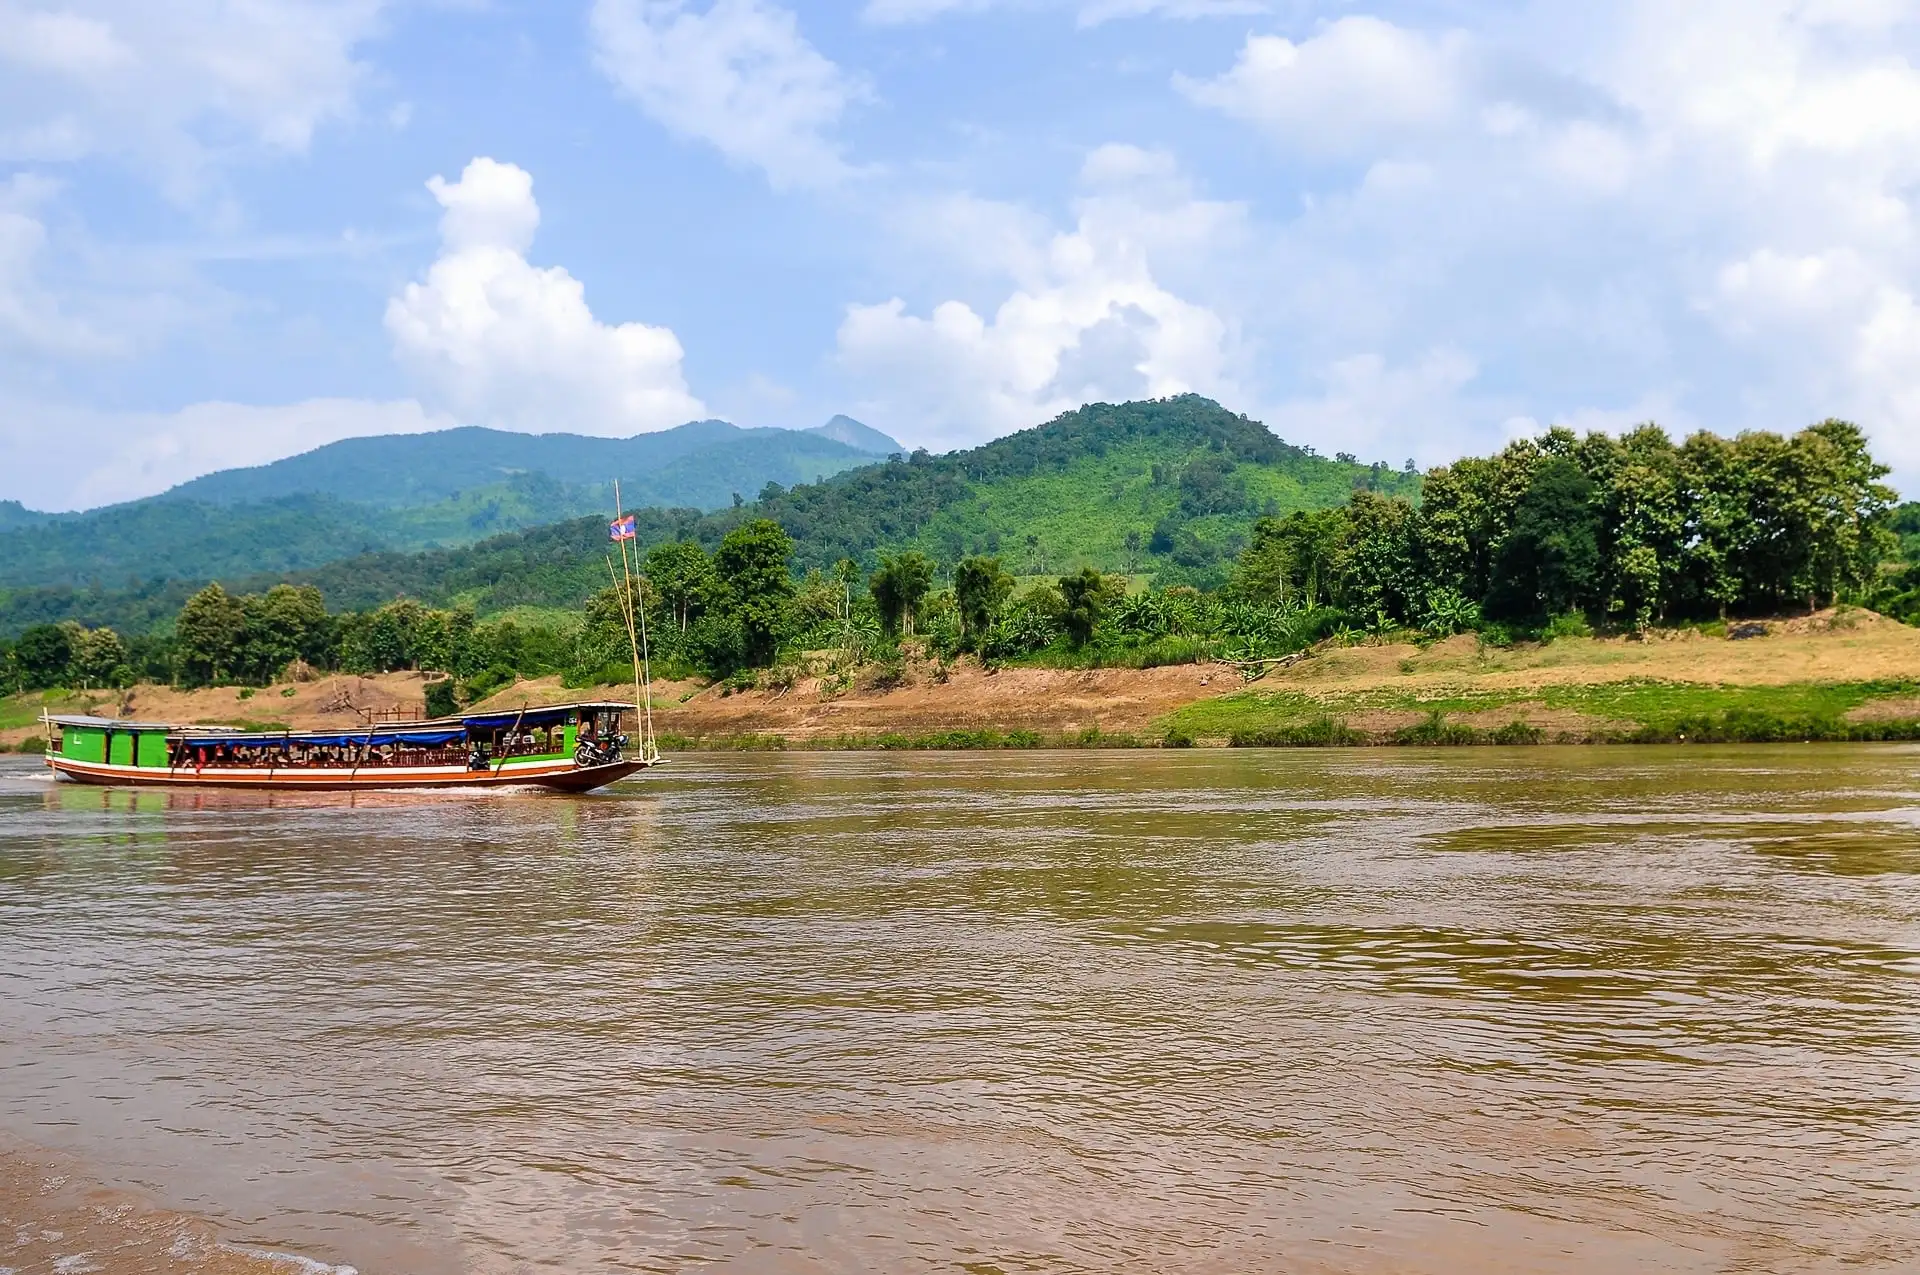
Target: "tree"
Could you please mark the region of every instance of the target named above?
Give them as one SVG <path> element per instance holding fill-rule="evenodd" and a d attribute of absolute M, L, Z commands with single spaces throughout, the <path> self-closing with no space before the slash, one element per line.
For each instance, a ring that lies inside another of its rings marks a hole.
<path fill-rule="evenodd" d="M 321 593 L 316 587 L 279 584 L 262 594 L 248 595 L 239 600 L 244 617 L 244 629 L 234 657 L 234 673 L 247 680 L 267 684 L 294 659 L 310 657 L 315 651 L 315 638 L 328 628 L 328 618 Z"/>
<path fill-rule="evenodd" d="M 723 538 L 714 557 L 715 570 L 731 616 L 739 629 L 742 659 L 753 667 L 771 662 L 785 619 L 785 605 L 795 589 L 787 566 L 793 543 L 780 524 L 769 519 L 754 519 L 734 529 Z"/>
<path fill-rule="evenodd" d="M 1179 481 L 1179 509 L 1185 517 L 1194 518 L 1241 512 L 1247 508 L 1248 494 L 1245 482 L 1240 476 L 1232 459 L 1222 455 L 1203 455 L 1192 462 L 1182 471 Z"/>
<path fill-rule="evenodd" d="M 1680 588 L 1688 532 L 1686 474 L 1678 450 L 1659 427 L 1645 424 L 1616 441 L 1596 432 L 1578 445 L 1582 467 L 1601 489 L 1606 612 L 1625 616 L 1636 633 L 1670 612 Z"/>
<path fill-rule="evenodd" d="M 24 630 L 15 644 L 14 655 L 16 672 L 24 689 L 33 690 L 63 685 L 70 679 L 72 647 L 69 631 L 58 625 L 42 624 Z"/>
<path fill-rule="evenodd" d="M 933 564 L 919 551 L 907 551 L 895 556 L 882 555 L 879 567 L 869 579 L 869 588 L 884 627 L 889 634 L 912 634 L 919 609 L 932 584 Z"/>
<path fill-rule="evenodd" d="M 1600 572 L 1599 511 L 1595 508 L 1595 485 L 1574 462 L 1560 455 L 1542 460 L 1514 512 L 1512 528 L 1502 545 L 1487 603 L 1488 613 L 1503 619 L 1538 621 L 1569 611 L 1590 609 Z"/>
<path fill-rule="evenodd" d="M 105 627 L 88 630 L 75 623 L 69 633 L 71 656 L 71 678 L 84 688 L 116 686 L 132 671 L 127 668 L 128 654 L 126 645 L 113 629 Z"/>
<path fill-rule="evenodd" d="M 962 559 L 956 566 L 954 573 L 954 590 L 963 639 L 976 648 L 990 630 L 1014 587 L 1014 580 L 1002 567 L 998 557 L 973 556 Z M 1138 532 L 1132 534 L 1137 540 Z"/>
<path fill-rule="evenodd" d="M 634 640 L 628 629 L 628 606 L 645 606 L 647 597 L 642 580 L 635 580 L 630 592 L 627 583 L 611 584 L 598 591 L 588 599 L 582 624 L 576 634 L 568 669 L 569 680 L 581 684 L 605 678 L 611 680 L 617 669 L 621 681 L 631 665 Z"/>
<path fill-rule="evenodd" d="M 1831 603 L 1847 591 L 1861 592 L 1876 580 L 1880 562 L 1897 547 L 1889 526 L 1897 494 L 1879 481 L 1892 471 L 1871 456 L 1864 433 L 1852 423 L 1830 419 L 1804 430 L 1794 440 L 1808 488 L 1805 498 L 1812 510 L 1808 539 L 1808 604 L 1811 611 L 1823 600 Z"/>
<path fill-rule="evenodd" d="M 233 676 L 246 634 L 247 618 L 243 605 L 216 582 L 208 585 L 187 600 L 176 621 L 176 647 L 180 679 L 188 685 L 207 685 Z"/>
<path fill-rule="evenodd" d="M 1254 524 L 1251 542 L 1238 559 L 1234 573 L 1234 585 L 1239 593 L 1250 599 L 1275 604 L 1285 604 L 1293 590 L 1294 563 L 1292 546 L 1285 535 L 1281 520 L 1264 516 Z"/>
<path fill-rule="evenodd" d="M 1428 577 L 1420 552 L 1421 530 L 1420 513 L 1409 502 L 1366 491 L 1355 491 L 1345 512 L 1348 529 L 1340 585 L 1343 605 L 1378 624 L 1394 621 L 1405 623 L 1417 621 L 1416 608 L 1426 605 Z M 1457 581 L 1443 579 L 1437 582 L 1457 590 Z"/>
<path fill-rule="evenodd" d="M 1091 638 L 1094 628 L 1114 602 L 1125 594 L 1124 583 L 1106 576 L 1090 566 L 1073 575 L 1061 577 L 1057 582 L 1062 604 L 1059 617 L 1061 625 L 1075 646 L 1084 646 Z"/>
<path fill-rule="evenodd" d="M 1263 518 L 1255 523 L 1252 540 L 1242 553 L 1235 571 L 1235 582 L 1244 596 L 1282 606 L 1295 601 L 1310 609 L 1329 599 L 1340 574 L 1349 529 L 1345 510 L 1298 511 L 1284 519 Z"/>
<path fill-rule="evenodd" d="M 677 541 L 657 546 L 648 552 L 641 570 L 660 598 L 674 627 L 683 635 L 692 621 L 709 605 L 717 583 L 712 560 L 698 543 L 690 541 Z"/>
<path fill-rule="evenodd" d="M 1124 534 L 1123 545 L 1126 555 L 1127 573 L 1131 576 L 1137 572 L 1139 556 L 1143 545 L 1143 534 L 1137 529 L 1130 529 Z"/>

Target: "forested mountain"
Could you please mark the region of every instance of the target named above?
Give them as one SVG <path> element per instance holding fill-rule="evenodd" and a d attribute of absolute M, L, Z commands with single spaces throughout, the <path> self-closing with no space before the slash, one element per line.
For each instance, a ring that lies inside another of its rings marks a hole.
<path fill-rule="evenodd" d="M 39 525 L 51 519 L 52 515 L 28 509 L 20 502 L 15 500 L 0 501 L 0 532 L 23 527 Z"/>
<path fill-rule="evenodd" d="M 828 568 L 843 557 L 871 566 L 881 551 L 916 547 L 947 566 L 966 552 L 998 553 L 1015 572 L 1048 573 L 1084 566 L 1153 572 L 1158 579 L 1218 583 L 1258 517 L 1342 505 L 1356 487 L 1412 497 L 1420 481 L 1410 473 L 1319 456 L 1278 439 L 1263 426 L 1196 395 L 1162 401 L 1090 406 L 972 450 L 935 457 L 922 452 L 790 487 L 768 488 L 739 506 L 704 514 L 695 509 L 646 509 L 639 516 L 641 547 L 683 537 L 713 548 L 728 531 L 750 518 L 773 518 L 794 537 L 796 569 Z M 245 591 L 285 578 L 317 584 L 333 609 L 370 607 L 397 596 L 467 604 L 483 615 L 522 605 L 573 607 L 604 583 L 605 518 L 597 512 L 587 517 L 511 532 L 469 545 L 417 553 L 374 551 L 324 565 L 255 571 L 226 567 L 204 573 Z M 0 633 L 66 617 L 141 632 L 178 608 L 182 588 L 151 584 L 122 590 L 63 587 L 19 590 L 0 601 Z"/>
<path fill-rule="evenodd" d="M 259 468 L 224 471 L 194 480 L 158 497 L 76 515 L 50 516 L 0 502 L 0 588 L 79 586 L 131 587 L 134 582 L 293 574 L 360 554 L 462 545 L 511 529 L 538 526 L 611 509 L 615 477 L 629 508 L 658 504 L 714 510 L 754 496 L 768 483 L 806 483 L 876 460 L 875 447 L 898 452 L 893 440 L 843 416 L 813 430 L 742 429 L 720 421 L 704 421 L 627 439 L 520 434 L 476 428 L 348 440 Z"/>
<path fill-rule="evenodd" d="M 222 505 L 265 501 L 295 495 L 327 495 L 359 503 L 399 508 L 430 505 L 525 474 L 541 474 L 561 484 L 599 489 L 618 477 L 631 505 L 661 504 L 711 508 L 729 504 L 734 490 L 715 471 L 727 471 L 735 482 L 758 475 L 750 497 L 765 481 L 806 482 L 902 449 L 896 441 L 844 416 L 811 430 L 744 429 L 719 420 L 705 420 L 628 438 L 602 438 L 560 433 L 535 435 L 471 427 L 421 434 L 348 439 L 264 466 L 222 471 L 179 485 L 164 496 Z"/>

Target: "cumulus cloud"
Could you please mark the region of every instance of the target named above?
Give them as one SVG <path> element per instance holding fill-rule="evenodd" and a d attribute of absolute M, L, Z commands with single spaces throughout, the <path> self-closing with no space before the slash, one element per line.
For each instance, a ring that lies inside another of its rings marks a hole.
<path fill-rule="evenodd" d="M 0 2 L 0 160 L 67 161 L 100 154 L 115 155 L 159 177 L 178 196 L 192 194 L 210 157 L 242 146 L 283 152 L 304 150 L 320 123 L 349 114 L 365 71 L 354 50 L 376 31 L 384 0 L 256 0 L 239 6 L 223 0 L 69 0 L 57 11 L 15 0 Z"/>
<path fill-rule="evenodd" d="M 191 478 L 218 469 L 265 464 L 345 438 L 451 428 L 460 423 L 409 400 L 382 402 L 348 399 L 318 399 L 283 405 L 260 406 L 210 401 L 167 412 L 112 412 L 12 401 L 0 415 L 0 448 L 19 461 L 6 467 L 0 499 L 18 499 L 32 508 L 59 510 L 90 508 L 156 494 Z"/>
<path fill-rule="evenodd" d="M 1167 157 L 1127 147 L 1105 147 L 1088 157 L 1076 227 L 1008 254 L 1017 287 L 987 318 L 959 299 L 940 303 L 924 318 L 910 313 L 903 299 L 849 306 L 837 336 L 838 360 L 855 384 L 861 410 L 941 448 L 968 444 L 1033 424 L 1088 401 L 1156 397 L 1186 392 L 1231 393 L 1235 335 L 1230 324 L 1213 310 L 1177 295 L 1156 280 L 1150 259 L 1156 246 L 1171 246 L 1236 220 L 1237 208 L 1193 200 Z"/>
<path fill-rule="evenodd" d="M 46 246 L 46 229 L 37 215 L 38 206 L 55 193 L 55 183 L 23 172 L 0 184 L 0 353 L 30 356 L 89 356 L 117 352 L 120 343 L 84 320 L 67 313 L 55 291 L 41 281 L 40 267 Z"/>
<path fill-rule="evenodd" d="M 445 210 L 441 222 L 442 251 L 423 281 L 409 284 L 387 304 L 386 325 L 398 359 L 431 387 L 436 401 L 469 420 L 534 431 L 566 431 L 619 436 L 672 426 L 704 414 L 704 406 L 689 393 L 682 374 L 682 347 L 672 330 L 634 322 L 612 325 L 597 320 L 586 303 L 583 285 L 562 267 L 535 267 L 525 258 L 540 218 L 529 173 L 483 156 L 469 163 L 457 183 L 435 177 L 428 185 Z"/>
<path fill-rule="evenodd" d="M 1271 7 L 1265 0 L 1084 0 L 1074 6 L 1081 26 L 1091 26 L 1126 17 L 1159 17 L 1175 19 L 1193 19 L 1261 13 Z M 925 22 L 951 14 L 983 12 L 990 9 L 1045 2 L 1047 0 L 869 0 L 861 15 L 869 22 L 884 25 L 902 25 Z"/>
<path fill-rule="evenodd" d="M 844 177 L 849 170 L 830 134 L 849 105 L 866 96 L 865 86 L 819 52 L 802 35 L 794 12 L 762 0 L 718 0 L 702 12 L 679 0 L 596 0 L 590 19 L 597 65 L 618 89 L 673 134 L 711 144 L 732 162 L 759 167 L 776 187 L 826 185 Z"/>
<path fill-rule="evenodd" d="M 1233 68 L 1208 81 L 1176 76 L 1176 85 L 1195 101 L 1251 122 L 1294 147 L 1317 153 L 1340 153 L 1431 130 L 1447 123 L 1459 110 L 1467 87 L 1466 38 L 1457 32 L 1433 37 L 1367 15 L 1338 19 L 1318 35 L 1298 43 L 1276 35 L 1249 34 Z"/>
<path fill-rule="evenodd" d="M 1469 397 L 1469 389 L 1480 372 L 1475 360 L 1459 349 L 1442 346 L 1427 351 L 1404 365 L 1391 365 L 1384 356 L 1372 352 L 1339 358 L 1318 371 L 1319 392 L 1276 404 L 1263 413 L 1263 419 L 1279 436 L 1298 441 L 1314 441 L 1373 460 L 1401 450 L 1422 465 L 1444 463 L 1459 454 L 1447 448 L 1447 437 L 1499 413 L 1495 405 Z M 1408 424 L 1415 420 L 1423 426 L 1422 434 L 1409 437 Z"/>
<path fill-rule="evenodd" d="M 1350 420 L 1335 370 L 1358 349 L 1388 368 L 1417 368 L 1433 349 L 1453 349 L 1478 369 L 1470 384 L 1434 383 L 1433 400 L 1398 429 L 1409 450 L 1438 436 L 1453 451 L 1499 444 L 1509 420 L 1625 421 L 1644 406 L 1716 429 L 1791 428 L 1832 413 L 1857 417 L 1920 491 L 1920 369 L 1908 324 L 1920 294 L 1920 40 L 1913 4 L 1888 0 L 1705 0 L 1687 5 L 1628 0 L 1580 10 L 1535 3 L 1461 30 L 1435 30 L 1356 15 L 1302 38 L 1252 33 L 1227 72 L 1175 82 L 1192 101 L 1245 123 L 1274 144 L 1274 164 L 1300 156 L 1339 159 L 1357 177 L 1317 183 L 1294 214 L 1263 228 L 1260 253 L 1230 268 L 1265 283 L 1258 337 L 1290 355 L 1297 381 L 1327 381 L 1327 394 L 1277 395 L 1295 429 Z"/>

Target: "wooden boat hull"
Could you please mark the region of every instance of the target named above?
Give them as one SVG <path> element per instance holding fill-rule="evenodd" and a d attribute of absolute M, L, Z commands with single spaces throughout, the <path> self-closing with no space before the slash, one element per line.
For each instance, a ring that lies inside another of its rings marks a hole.
<path fill-rule="evenodd" d="M 568 760 L 508 761 L 486 772 L 450 766 L 331 768 L 285 767 L 220 767 L 160 769 L 71 759 L 50 753 L 46 761 L 58 778 L 84 784 L 133 787 L 210 787 L 275 791 L 410 790 L 533 786 L 557 791 L 584 792 L 616 782 L 658 763 L 628 759 L 584 768 Z"/>

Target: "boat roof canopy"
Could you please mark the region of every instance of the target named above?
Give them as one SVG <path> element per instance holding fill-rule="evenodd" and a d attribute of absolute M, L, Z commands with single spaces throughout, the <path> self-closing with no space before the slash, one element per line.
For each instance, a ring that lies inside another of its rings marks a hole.
<path fill-rule="evenodd" d="M 46 714 L 43 719 L 53 726 L 148 732 L 159 732 L 200 745 L 259 745 L 286 742 L 312 746 L 381 745 L 392 744 L 431 747 L 457 741 L 470 729 L 535 728 L 560 724 L 575 714 L 596 711 L 631 711 L 635 705 L 614 700 L 536 706 L 437 719 L 416 723 L 389 723 L 358 730 L 298 731 L 245 731 L 229 727 L 142 722 L 78 714 Z"/>
<path fill-rule="evenodd" d="M 564 721 L 573 714 L 598 710 L 617 711 L 630 711 L 634 706 L 629 703 L 607 701 L 538 706 L 466 715 L 459 719 L 465 726 L 483 729 L 489 729 L 519 725 L 533 727 L 550 725 Z"/>
<path fill-rule="evenodd" d="M 244 732 L 201 730 L 171 732 L 170 737 L 197 747 L 222 745 L 259 747 L 285 743 L 319 747 L 374 746 L 394 745 L 420 747 L 436 747 L 465 739 L 465 729 L 457 728 L 436 730 L 394 729 L 341 733 L 335 732 Z"/>

